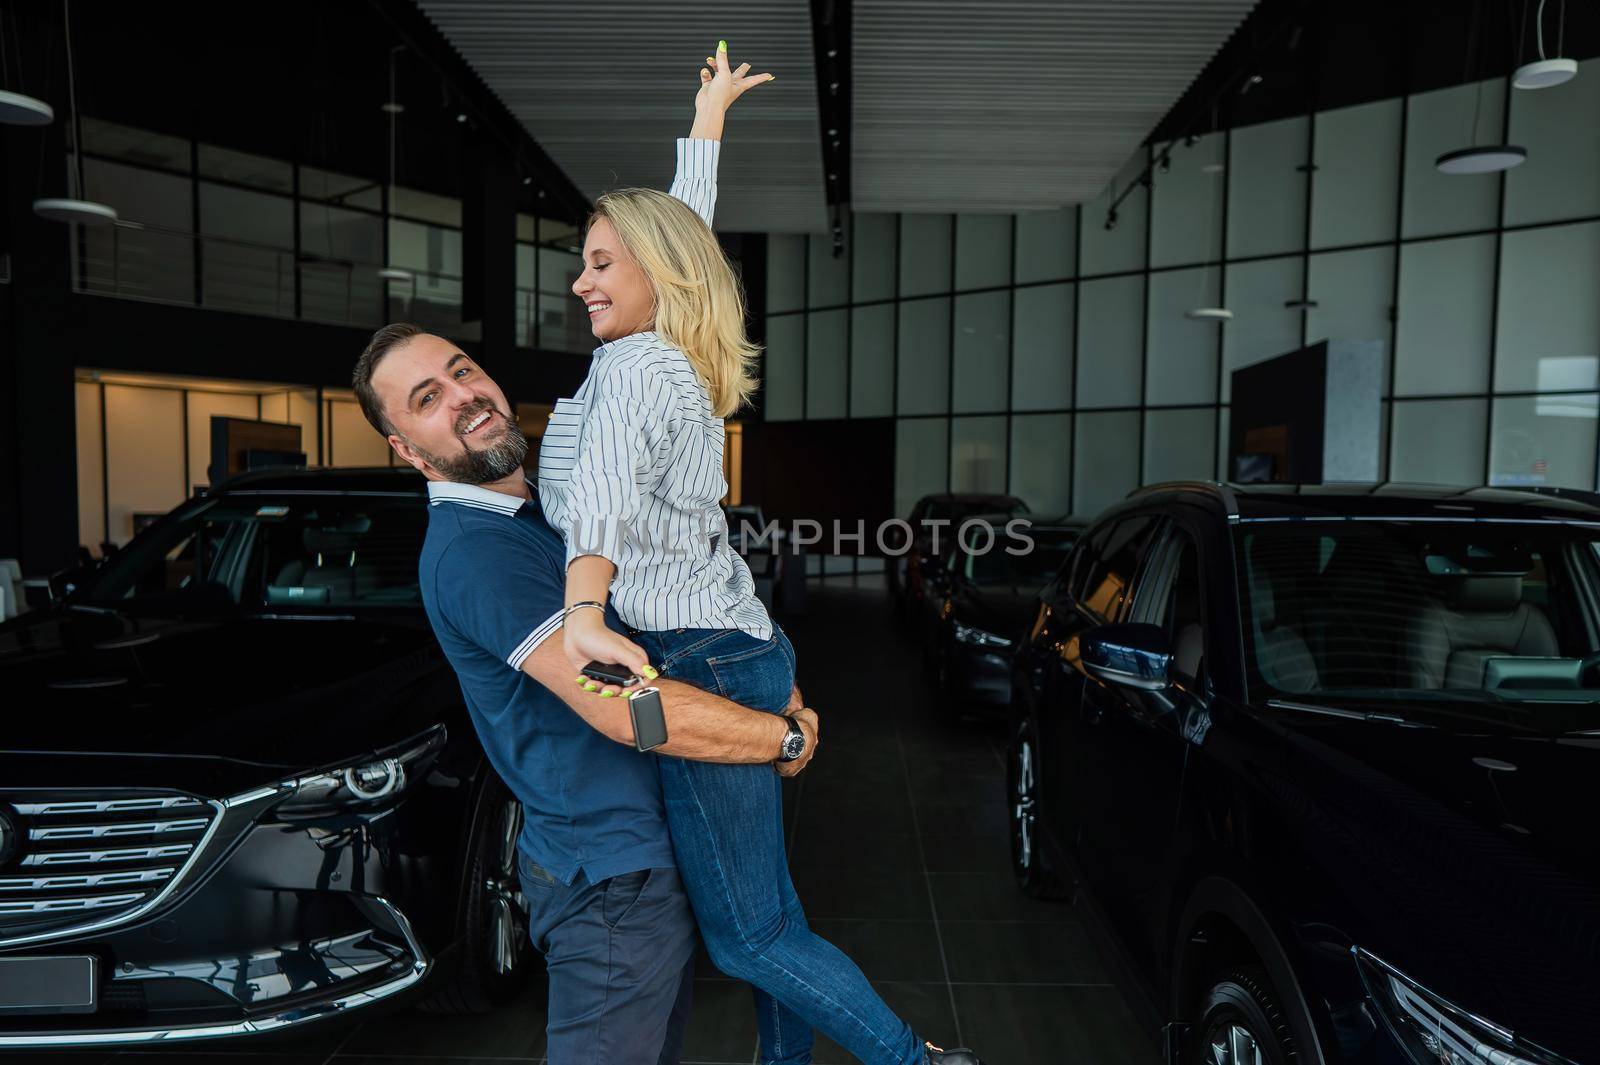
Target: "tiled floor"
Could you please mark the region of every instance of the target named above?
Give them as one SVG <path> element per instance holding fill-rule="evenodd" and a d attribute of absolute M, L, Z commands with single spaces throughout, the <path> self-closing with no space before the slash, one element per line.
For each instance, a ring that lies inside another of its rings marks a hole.
<path fill-rule="evenodd" d="M 1009 877 L 1001 731 L 976 722 L 941 728 L 918 710 L 917 656 L 892 625 L 880 585 L 814 584 L 808 614 L 784 623 L 799 652 L 801 685 L 823 720 L 822 744 L 815 761 L 787 792 L 793 873 L 814 928 L 855 958 L 889 1004 L 928 1039 L 972 1045 L 990 1065 L 1142 1065 L 1158 1058 L 1152 1035 L 1139 1029 L 1076 912 L 1069 906 L 1032 901 L 1018 893 Z M 543 982 L 534 981 L 519 1001 L 487 1017 L 452 1018 L 401 1012 L 318 1031 L 286 1041 L 235 1043 L 114 1056 L 153 1063 L 239 1056 L 256 1065 L 413 1065 L 421 1059 L 459 1064 L 543 1061 Z M 757 1059 L 752 1004 L 747 987 L 722 977 L 703 959 L 684 1062 L 749 1064 Z M 814 1055 L 818 1065 L 855 1060 L 820 1035 Z M 93 1064 L 109 1059 L 103 1053 L 70 1056 Z"/>

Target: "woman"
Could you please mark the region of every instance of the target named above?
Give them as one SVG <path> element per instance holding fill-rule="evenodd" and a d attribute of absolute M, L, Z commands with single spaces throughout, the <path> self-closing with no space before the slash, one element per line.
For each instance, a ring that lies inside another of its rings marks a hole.
<path fill-rule="evenodd" d="M 710 230 L 724 113 L 741 94 L 773 77 L 730 68 L 724 41 L 715 55 L 701 71 L 694 128 L 678 146 L 678 172 L 670 193 L 626 189 L 601 196 L 589 221 L 584 250 L 585 269 L 572 288 L 585 303 L 599 347 L 587 378 L 574 397 L 558 402 L 546 439 L 575 439 L 575 446 L 541 448 L 539 495 L 549 523 L 568 539 L 565 649 L 577 669 L 593 660 L 621 663 L 642 676 L 655 677 L 652 667 L 753 708 L 782 713 L 793 689 L 794 649 L 754 594 L 749 569 L 729 545 L 719 502 L 728 489 L 722 474 L 723 420 L 754 392 L 757 349 L 744 335 L 744 303 L 735 275 Z M 863 1062 L 886 1065 L 978 1065 L 970 1051 L 940 1049 L 922 1041 L 885 1005 L 850 959 L 809 930 L 786 865 L 778 775 L 766 766 L 727 765 L 660 758 L 662 789 L 679 869 L 711 958 L 725 973 L 754 984 L 763 1062 L 809 1063 L 813 1028 L 819 1028 Z M 631 641 L 605 627 L 602 614 L 609 595 L 635 638 Z M 618 694 L 579 677 L 577 681 L 605 698 Z"/>

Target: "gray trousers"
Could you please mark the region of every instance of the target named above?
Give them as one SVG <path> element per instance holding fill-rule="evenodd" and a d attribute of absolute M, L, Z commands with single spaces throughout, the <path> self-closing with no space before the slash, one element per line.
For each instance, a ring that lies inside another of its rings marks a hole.
<path fill-rule="evenodd" d="M 568 887 L 519 854 L 519 872 L 529 909 L 530 937 L 546 959 L 549 981 L 547 1036 L 549 1065 L 678 1065 L 691 1005 L 697 929 L 676 868 L 658 868 L 625 873 L 592 885 L 582 874 Z"/>

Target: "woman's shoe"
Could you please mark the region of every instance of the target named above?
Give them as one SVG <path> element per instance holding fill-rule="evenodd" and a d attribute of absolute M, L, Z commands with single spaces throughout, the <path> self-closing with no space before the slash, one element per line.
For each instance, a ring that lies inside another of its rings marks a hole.
<path fill-rule="evenodd" d="M 925 1042 L 925 1059 L 928 1065 L 984 1065 L 978 1057 L 971 1049 L 962 1048 L 942 1049 Z"/>

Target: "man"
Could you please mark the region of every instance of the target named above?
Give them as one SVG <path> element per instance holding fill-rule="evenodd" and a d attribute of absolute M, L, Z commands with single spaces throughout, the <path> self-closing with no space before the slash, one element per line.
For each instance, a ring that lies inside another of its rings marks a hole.
<path fill-rule="evenodd" d="M 492 765 L 525 807 L 518 868 L 529 907 L 531 936 L 546 958 L 549 978 L 548 1054 L 552 1065 L 578 1062 L 676 1064 L 689 1010 L 696 931 L 673 860 L 653 756 L 635 751 L 627 699 L 595 696 L 578 685 L 557 634 L 563 621 L 565 547 L 545 521 L 521 468 L 528 446 L 499 387 L 455 344 L 399 323 L 378 330 L 357 363 L 352 383 L 365 415 L 399 455 L 429 479 L 430 524 L 419 566 L 423 600 L 437 636 L 461 682 L 468 708 Z M 747 709 L 693 687 L 661 678 L 659 687 L 669 738 L 659 751 L 687 759 L 735 763 L 773 762 L 785 776 L 800 771 L 816 748 L 817 720 L 794 696 L 789 712 L 806 740 L 798 758 L 777 762 L 792 731 L 784 717 Z M 608 624 L 626 630 L 609 608 Z"/>

